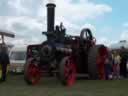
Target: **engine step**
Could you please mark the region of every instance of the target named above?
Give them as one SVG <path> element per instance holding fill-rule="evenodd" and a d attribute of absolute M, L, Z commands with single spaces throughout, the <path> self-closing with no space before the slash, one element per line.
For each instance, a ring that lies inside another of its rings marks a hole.
<path fill-rule="evenodd" d="M 89 77 L 89 75 L 87 74 L 78 74 L 75 76 L 80 77 Z"/>

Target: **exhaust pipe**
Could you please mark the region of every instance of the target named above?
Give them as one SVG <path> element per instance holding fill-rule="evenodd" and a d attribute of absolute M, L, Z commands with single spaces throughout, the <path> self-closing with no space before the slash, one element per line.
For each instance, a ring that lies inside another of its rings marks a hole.
<path fill-rule="evenodd" d="M 56 5 L 52 2 L 50 2 L 46 5 L 47 9 L 47 32 L 53 32 L 54 31 L 54 27 L 55 17 L 55 9 Z"/>

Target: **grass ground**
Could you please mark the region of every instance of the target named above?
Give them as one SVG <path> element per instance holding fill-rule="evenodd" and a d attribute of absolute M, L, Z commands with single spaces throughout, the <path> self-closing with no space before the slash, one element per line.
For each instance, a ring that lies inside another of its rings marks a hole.
<path fill-rule="evenodd" d="M 96 81 L 90 80 L 77 80 L 74 86 L 70 87 L 68 87 L 62 86 L 58 80 L 51 78 L 42 78 L 41 83 L 39 85 L 33 86 L 29 86 L 24 82 L 23 77 L 24 76 L 18 75 L 9 75 L 7 81 L 3 83 L 0 83 L 0 96 L 128 96 L 128 80 L 114 80 L 106 81 L 94 80 Z"/>

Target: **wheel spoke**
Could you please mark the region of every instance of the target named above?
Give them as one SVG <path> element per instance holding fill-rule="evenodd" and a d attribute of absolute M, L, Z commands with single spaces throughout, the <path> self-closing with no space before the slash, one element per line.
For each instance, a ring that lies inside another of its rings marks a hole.
<path fill-rule="evenodd" d="M 67 68 L 65 68 L 65 74 L 66 78 L 69 72 L 69 69 Z"/>

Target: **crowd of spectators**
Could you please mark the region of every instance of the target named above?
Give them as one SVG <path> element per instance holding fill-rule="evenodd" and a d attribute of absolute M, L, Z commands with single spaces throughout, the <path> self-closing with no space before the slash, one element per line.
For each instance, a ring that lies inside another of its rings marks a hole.
<path fill-rule="evenodd" d="M 106 63 L 104 64 L 106 64 L 105 68 L 106 72 L 106 79 L 118 79 L 127 78 L 127 68 L 128 54 L 127 49 L 126 51 L 125 47 L 121 47 L 121 49 L 117 50 L 112 50 L 110 55 L 109 58 L 106 59 Z"/>

